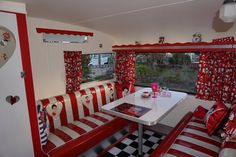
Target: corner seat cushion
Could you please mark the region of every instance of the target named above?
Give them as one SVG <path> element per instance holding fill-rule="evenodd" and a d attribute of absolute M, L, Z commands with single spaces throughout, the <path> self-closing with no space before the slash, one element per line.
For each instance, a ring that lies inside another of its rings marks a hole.
<path fill-rule="evenodd" d="M 203 119 L 198 119 L 194 117 L 192 112 L 188 112 L 190 113 L 186 114 L 173 130 L 171 132 L 162 142 L 157 148 L 151 155 L 150 157 L 157 157 L 155 156 L 164 157 L 198 157 L 210 157 L 208 156 L 218 157 L 218 154 L 220 150 L 222 140 L 219 137 L 215 136 L 209 136 Z"/>
<path fill-rule="evenodd" d="M 102 112 L 95 112 L 95 113 L 89 116 L 87 116 L 83 118 L 68 124 L 55 129 L 51 132 L 50 133 L 48 137 L 48 141 L 46 145 L 44 146 L 43 147 L 44 155 L 49 154 L 53 151 L 58 149 L 58 148 L 62 147 L 73 141 L 80 138 L 85 135 L 89 132 L 95 131 L 100 127 L 104 126 L 110 122 L 114 121 L 116 118 L 112 116 Z"/>
<path fill-rule="evenodd" d="M 208 156 L 218 157 L 218 155 L 221 145 L 221 140 L 219 137 L 215 136 L 209 136 L 203 120 L 192 117 L 188 124 L 186 126 L 181 133 L 176 139 L 174 143 L 171 146 L 166 155 L 181 156 L 194 156 L 199 157 L 199 156 L 203 157 Z"/>

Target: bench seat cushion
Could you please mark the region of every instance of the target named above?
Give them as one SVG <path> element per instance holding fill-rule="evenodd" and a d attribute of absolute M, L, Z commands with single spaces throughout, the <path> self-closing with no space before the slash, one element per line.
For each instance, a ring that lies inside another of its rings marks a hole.
<path fill-rule="evenodd" d="M 166 155 L 166 156 L 170 155 L 171 156 L 194 156 L 199 157 L 199 156 L 203 157 L 208 156 L 213 156 L 217 157 L 220 150 L 221 144 L 221 140 L 219 137 L 215 136 L 209 136 L 203 120 L 192 117 L 188 124 L 186 126 L 183 130 L 178 136 L 175 141 L 171 146 Z"/>
<path fill-rule="evenodd" d="M 65 94 L 43 99 L 37 101 L 37 104 L 43 106 L 46 112 L 47 117 L 48 129 L 50 131 L 48 135 L 48 140 L 47 144 L 43 146 L 43 154 L 50 157 L 67 156 L 73 157 L 74 156 L 78 156 L 106 138 L 112 135 L 118 131 L 129 125 L 129 121 L 106 114 L 101 111 L 101 107 L 106 104 L 116 100 L 116 92 L 114 82 L 106 83 L 102 85 L 80 90 L 69 94 Z"/>
<path fill-rule="evenodd" d="M 71 122 L 66 125 L 61 126 L 55 129 L 51 132 L 49 133 L 48 140 L 47 144 L 43 147 L 43 150 L 45 154 L 49 154 L 52 151 L 61 147 L 66 144 L 71 142 L 76 139 L 79 139 L 87 133 L 93 131 L 91 130 L 96 130 L 100 127 L 103 127 L 115 120 L 116 118 L 112 116 L 102 112 L 95 112 L 95 113 L 89 116 L 87 116 L 76 121 Z"/>
<path fill-rule="evenodd" d="M 192 112 L 188 112 L 190 113 L 186 114 L 173 130 L 171 132 L 162 142 L 157 148 L 151 155 L 150 157 L 158 157 L 156 156 L 163 157 L 218 157 L 221 146 L 222 140 L 217 136 L 211 135 L 213 136 L 209 136 L 203 119 L 199 119 L 194 117 Z"/>

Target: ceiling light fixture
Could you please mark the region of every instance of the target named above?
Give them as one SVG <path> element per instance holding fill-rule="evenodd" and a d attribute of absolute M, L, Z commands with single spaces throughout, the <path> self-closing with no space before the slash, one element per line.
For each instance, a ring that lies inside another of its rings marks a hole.
<path fill-rule="evenodd" d="M 219 15 L 220 19 L 224 21 L 225 22 L 232 22 L 236 21 L 236 0 L 225 0 L 223 4 L 220 9 L 220 13 Z"/>

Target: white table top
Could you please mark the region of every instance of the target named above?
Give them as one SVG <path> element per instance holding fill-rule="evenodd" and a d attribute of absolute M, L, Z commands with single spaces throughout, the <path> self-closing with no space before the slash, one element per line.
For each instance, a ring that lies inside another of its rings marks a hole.
<path fill-rule="evenodd" d="M 102 106 L 102 111 L 106 112 L 113 115 L 132 121 L 146 125 L 154 125 L 159 121 L 170 111 L 176 106 L 176 104 L 180 102 L 186 98 L 187 94 L 182 92 L 169 91 L 171 92 L 171 97 L 162 97 L 159 95 L 157 95 L 157 98 L 152 98 L 152 95 L 148 98 L 142 98 L 141 94 L 145 91 L 152 92 L 151 88 L 145 88 L 143 89 L 138 91 L 123 98 L 119 99 L 115 101 Z M 148 108 L 152 109 L 139 118 L 115 111 L 111 110 L 113 108 L 123 103 L 128 103 L 133 104 L 138 106 L 142 106 Z"/>

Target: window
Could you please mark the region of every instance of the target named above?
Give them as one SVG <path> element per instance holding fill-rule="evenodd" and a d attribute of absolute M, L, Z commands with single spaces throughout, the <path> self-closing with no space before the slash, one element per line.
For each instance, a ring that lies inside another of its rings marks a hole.
<path fill-rule="evenodd" d="M 72 35 L 62 34 L 64 35 L 60 34 L 51 34 L 43 33 L 43 42 L 54 43 L 85 43 L 88 39 L 88 37 L 86 36 Z"/>
<path fill-rule="evenodd" d="M 199 53 L 137 53 L 136 58 L 136 64 L 135 68 L 136 72 L 136 85 L 145 86 L 150 86 L 151 83 L 155 81 L 158 82 L 161 87 L 166 87 L 172 90 L 184 91 L 190 93 L 196 93 L 196 84 L 197 80 L 198 68 Z"/>
<path fill-rule="evenodd" d="M 114 67 L 115 55 L 112 53 L 104 53 L 100 54 L 82 54 L 82 83 L 97 80 L 102 80 L 113 79 L 114 77 Z"/>

